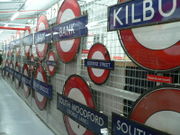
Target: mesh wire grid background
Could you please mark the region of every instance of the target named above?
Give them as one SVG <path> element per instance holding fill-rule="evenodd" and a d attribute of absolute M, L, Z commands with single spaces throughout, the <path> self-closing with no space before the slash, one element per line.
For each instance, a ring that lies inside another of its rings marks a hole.
<path fill-rule="evenodd" d="M 127 56 L 124 52 L 122 48 L 116 31 L 110 32 L 107 31 L 107 7 L 117 3 L 117 0 L 94 0 L 90 2 L 79 0 L 78 2 L 81 8 L 81 12 L 84 14 L 88 14 L 88 36 L 82 38 L 80 48 L 76 58 L 73 62 L 66 64 L 61 61 L 58 56 L 58 63 L 57 72 L 55 76 L 50 78 L 51 82 L 53 86 L 53 98 L 48 104 L 47 109 L 43 111 L 39 111 L 37 107 L 34 104 L 31 98 L 29 99 L 24 99 L 40 116 L 41 118 L 55 129 L 64 134 L 66 134 L 66 132 L 63 121 L 62 113 L 56 109 L 57 100 L 56 102 L 57 92 L 62 93 L 64 84 L 67 78 L 71 75 L 76 73 L 82 76 L 87 82 L 91 88 L 97 111 L 101 111 L 108 116 L 109 122 L 109 133 L 111 129 L 111 116 L 113 112 L 123 115 L 127 117 L 132 109 L 133 105 L 140 95 L 156 87 L 161 85 L 165 85 L 165 83 L 153 82 L 147 80 L 147 74 L 159 75 L 173 77 L 173 86 L 179 86 L 180 79 L 179 70 L 167 73 L 159 73 L 147 71 L 135 65 Z M 108 50 L 111 57 L 111 59 L 115 61 L 115 69 L 111 72 L 109 77 L 107 81 L 102 85 L 97 85 L 93 83 L 90 79 L 87 71 L 87 67 L 84 66 L 84 59 L 87 58 L 87 53 L 82 53 L 82 50 L 89 50 L 94 43 L 97 42 L 104 44 Z M 49 49 L 56 51 L 54 43 L 51 43 Z M 59 127 L 63 127 L 64 131 L 60 131 Z M 63 2 L 61 0 L 59 5 Z"/>
<path fill-rule="evenodd" d="M 121 40 L 116 31 L 110 32 L 107 31 L 107 7 L 116 4 L 118 0 L 95 0 L 86 4 L 82 4 L 81 8 L 83 13 L 88 13 L 88 37 L 85 39 L 86 43 L 81 44 L 83 49 L 90 49 L 93 44 L 97 42 L 104 44 L 110 53 L 111 59 L 115 61 L 115 67 L 114 71 L 111 71 L 109 78 L 106 83 L 100 86 L 95 85 L 90 79 L 87 72 L 87 67 L 84 66 L 84 59 L 87 58 L 87 54 L 82 54 L 82 61 L 80 66 L 81 68 L 81 76 L 87 80 L 91 85 L 92 90 L 96 105 L 97 105 L 97 109 L 103 112 L 108 116 L 109 120 L 109 128 L 111 131 L 111 119 L 112 111 L 125 116 L 128 117 L 136 100 L 140 96 L 146 92 L 158 86 L 165 85 L 167 83 L 153 82 L 147 80 L 147 74 L 164 76 L 173 78 L 172 83 L 175 87 L 179 85 L 179 71 L 177 70 L 172 72 L 164 73 L 159 73 L 145 70 L 137 66 L 128 58 L 121 45 L 119 40 Z"/>

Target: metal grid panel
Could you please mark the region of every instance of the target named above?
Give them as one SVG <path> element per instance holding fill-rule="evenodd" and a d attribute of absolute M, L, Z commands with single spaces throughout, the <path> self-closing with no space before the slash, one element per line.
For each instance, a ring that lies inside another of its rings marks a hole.
<path fill-rule="evenodd" d="M 51 82 L 53 86 L 53 99 L 49 103 L 46 112 L 42 112 L 37 109 L 36 111 L 44 121 L 46 121 L 53 128 L 61 133 L 66 134 L 66 130 L 64 126 L 63 116 L 61 112 L 56 109 L 56 100 L 57 92 L 62 94 L 64 84 L 66 80 L 70 75 L 75 74 L 79 74 L 89 83 L 92 90 L 94 101 L 96 105 L 96 109 L 102 112 L 108 116 L 109 120 L 109 130 L 111 130 L 111 113 L 114 112 L 123 115 L 127 117 L 132 109 L 133 105 L 138 97 L 142 94 L 152 89 L 157 86 L 161 85 L 165 85 L 165 83 L 153 82 L 147 80 L 147 74 L 159 75 L 173 77 L 173 86 L 179 86 L 180 79 L 180 75 L 179 70 L 173 72 L 167 73 L 159 73 L 147 71 L 141 68 L 136 66 L 133 62 L 131 62 L 123 50 L 120 43 L 117 32 L 107 32 L 107 7 L 117 3 L 117 0 L 94 0 L 90 2 L 83 1 L 79 2 L 81 6 L 82 13 L 88 14 L 88 28 L 89 32 L 87 37 L 82 38 L 80 50 L 76 58 L 71 62 L 67 64 L 63 63 L 58 56 L 58 63 L 57 72 L 55 76 L 50 78 Z M 97 85 L 93 83 L 90 79 L 88 74 L 87 69 L 84 65 L 84 60 L 87 56 L 87 54 L 82 54 L 82 49 L 90 49 L 92 45 L 97 42 L 103 43 L 107 48 L 110 53 L 111 59 L 115 61 L 115 70 L 111 72 L 109 78 L 105 84 L 101 85 Z M 56 51 L 54 43 L 49 45 L 52 50 Z M 63 127 L 60 132 L 59 127 Z M 45 116 L 43 117 L 41 115 Z"/>

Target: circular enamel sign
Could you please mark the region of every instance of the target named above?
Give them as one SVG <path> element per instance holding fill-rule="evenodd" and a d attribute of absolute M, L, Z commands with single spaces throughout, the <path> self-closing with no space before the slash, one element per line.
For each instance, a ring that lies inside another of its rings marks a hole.
<path fill-rule="evenodd" d="M 15 71 L 20 73 L 21 69 L 20 65 L 17 61 L 15 65 Z M 15 86 L 17 88 L 19 88 L 20 84 L 20 82 L 16 77 L 14 78 L 15 82 L 14 80 Z"/>
<path fill-rule="evenodd" d="M 30 48 L 32 48 L 28 45 L 26 46 L 24 46 L 24 53 L 26 57 L 29 57 L 30 53 Z M 28 30 L 26 30 L 24 34 L 24 36 L 26 36 L 30 34 L 31 33 L 30 29 Z"/>
<path fill-rule="evenodd" d="M 30 71 L 34 71 L 35 65 L 32 63 L 35 63 L 34 56 L 32 54 L 30 57 L 30 61 L 31 65 L 30 63 L 29 68 Z"/>
<path fill-rule="evenodd" d="M 36 47 L 36 51 L 39 59 L 42 60 L 43 60 L 46 55 L 48 47 L 48 44 L 46 43 L 40 43 L 42 44 L 37 44 Z M 37 24 L 36 31 L 36 32 L 44 30 L 49 28 L 48 21 L 46 17 L 46 16 L 43 15 L 41 16 L 40 17 Z"/>
<path fill-rule="evenodd" d="M 47 103 L 47 99 L 48 101 L 47 97 L 44 96 L 39 93 L 40 92 L 35 91 L 35 101 L 39 109 L 42 110 L 44 109 Z M 40 64 L 36 71 L 35 79 L 40 80 L 38 81 L 46 82 L 47 84 L 47 79 L 46 74 L 42 66 Z"/>
<path fill-rule="evenodd" d="M 47 63 L 47 69 L 50 75 L 53 76 L 55 74 L 56 70 L 56 63 L 57 61 L 55 53 L 52 51 L 51 50 L 48 54 L 48 59 L 46 65 Z"/>
<path fill-rule="evenodd" d="M 16 47 L 16 56 L 20 56 L 21 51 L 21 47 Z M 16 35 L 16 39 L 20 39 L 21 37 L 21 32 L 19 31 L 17 31 Z M 20 45 L 19 44 L 19 46 L 20 46 Z"/>
<path fill-rule="evenodd" d="M 99 60 L 110 61 L 110 56 L 107 49 L 106 48 L 103 44 L 97 43 L 93 45 L 90 50 L 88 54 L 88 55 L 87 59 L 90 60 Z M 110 72 L 111 71 L 107 69 L 103 69 L 88 67 L 87 70 L 88 68 L 88 73 L 92 81 L 97 84 L 102 84 L 108 79 Z"/>
<path fill-rule="evenodd" d="M 63 94 L 69 98 L 73 99 L 74 100 L 91 108 L 95 108 L 95 107 L 90 89 L 86 82 L 79 76 L 77 75 L 73 75 L 69 77 L 65 83 L 64 88 Z M 64 119 L 66 128 L 69 135 L 92 135 L 93 133 L 82 126 L 70 118 L 68 116 L 64 115 Z"/>
<path fill-rule="evenodd" d="M 162 131 L 166 132 L 170 134 L 176 135 L 180 134 L 180 127 L 179 129 L 180 121 L 180 89 L 178 88 L 168 87 L 166 88 L 162 88 L 156 89 L 147 93 L 140 98 L 135 105 L 130 115 L 130 118 L 141 123 L 143 123 L 146 125 Z"/>
<path fill-rule="evenodd" d="M 22 83 L 22 85 L 24 92 L 25 97 L 28 97 L 30 94 L 30 89 L 26 84 Z M 23 69 L 23 74 L 28 77 L 29 77 L 30 73 L 29 75 L 29 68 L 27 64 L 24 64 Z"/>
<path fill-rule="evenodd" d="M 171 22 L 173 23 L 162 24 L 137 28 L 122 30 L 121 29 L 118 33 L 119 35 L 124 49 L 127 54 L 131 59 L 133 61 L 138 65 L 148 70 L 159 71 L 166 71 L 174 69 L 179 67 L 180 65 L 180 60 L 179 62 L 180 56 L 180 43 L 179 38 L 180 30 L 179 32 L 180 26 L 180 22 Z M 159 18 L 158 14 L 156 14 L 156 18 Z M 119 0 L 123 2 L 127 0 Z M 168 7 L 170 6 L 164 5 Z"/>
<path fill-rule="evenodd" d="M 75 38 L 77 39 L 72 39 L 68 40 L 60 41 L 56 43 L 56 47 L 58 54 L 63 62 L 67 63 L 68 62 L 72 61 L 78 51 L 80 44 L 80 38 Z M 78 3 L 77 0 L 64 0 L 64 1 L 61 6 L 58 12 L 57 20 L 57 24 L 60 24 L 67 21 L 72 19 L 76 17 L 79 17 L 81 14 L 80 8 Z"/>

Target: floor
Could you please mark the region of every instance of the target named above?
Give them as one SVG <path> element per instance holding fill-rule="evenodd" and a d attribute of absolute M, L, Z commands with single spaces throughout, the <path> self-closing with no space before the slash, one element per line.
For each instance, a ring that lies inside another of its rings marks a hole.
<path fill-rule="evenodd" d="M 52 131 L 43 123 L 41 121 L 35 114 L 20 98 L 3 79 L 0 78 L 0 135 L 54 135 Z"/>

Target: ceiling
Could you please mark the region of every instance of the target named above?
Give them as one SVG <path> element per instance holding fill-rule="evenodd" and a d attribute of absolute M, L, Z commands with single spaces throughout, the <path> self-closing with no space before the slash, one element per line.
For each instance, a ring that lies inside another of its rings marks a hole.
<path fill-rule="evenodd" d="M 33 19 L 37 18 L 38 14 L 44 13 L 48 9 L 53 5 L 59 1 L 60 0 L 0 0 L 0 27 L 8 27 L 19 28 L 23 28 L 26 26 L 32 25 L 32 19 Z M 15 35 L 17 31 L 15 30 L 0 29 L 0 43 L 1 43 L 5 40 L 10 40 L 12 37 L 12 35 Z"/>

